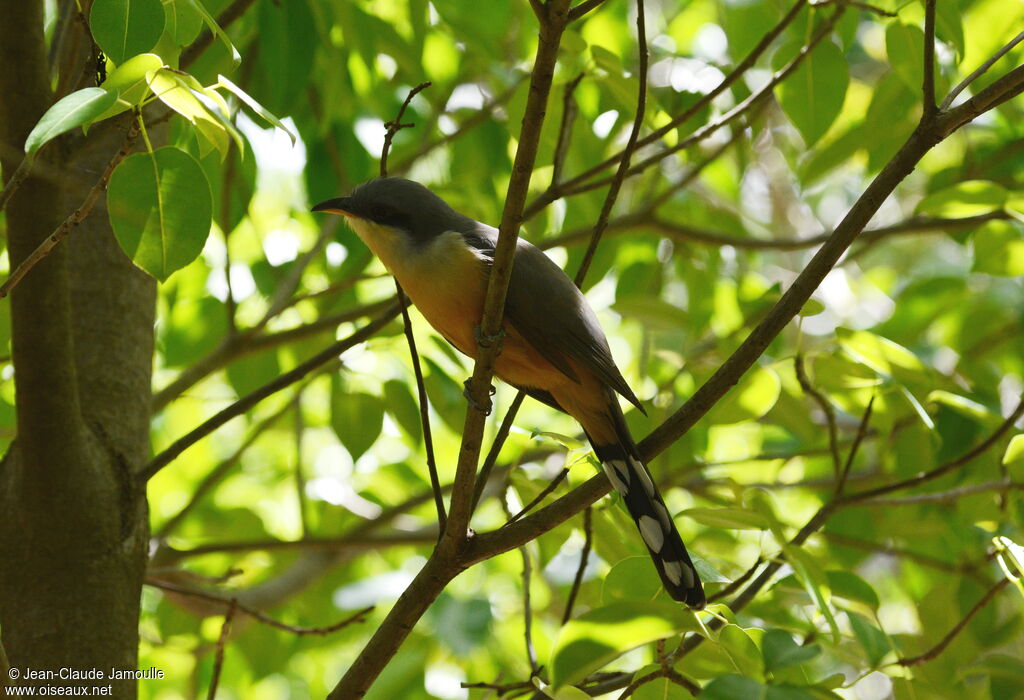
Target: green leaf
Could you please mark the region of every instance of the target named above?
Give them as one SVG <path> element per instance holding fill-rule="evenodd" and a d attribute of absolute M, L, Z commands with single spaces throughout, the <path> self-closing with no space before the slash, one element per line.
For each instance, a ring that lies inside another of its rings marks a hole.
<path fill-rule="evenodd" d="M 841 49 L 830 41 L 824 40 L 806 57 L 799 66 L 776 90 L 782 109 L 800 132 L 807 147 L 812 148 L 827 131 L 841 111 L 849 82 L 849 71 L 847 62 Z M 794 42 L 781 48 L 774 56 L 773 67 L 777 71 L 798 54 L 802 42 Z"/>
<path fill-rule="evenodd" d="M 923 75 L 922 62 L 924 39 L 923 31 L 917 26 L 897 21 L 888 24 L 885 37 L 887 53 L 892 67 L 908 87 L 914 90 L 920 90 L 923 83 Z"/>
<path fill-rule="evenodd" d="M 716 678 L 704 688 L 700 694 L 700 700 L 814 700 L 817 696 L 808 689 L 787 685 L 765 685 L 753 679 L 733 674 L 727 674 Z M 822 697 L 839 697 L 831 694 L 827 694 Z"/>
<path fill-rule="evenodd" d="M 557 687 L 578 682 L 625 652 L 644 644 L 685 632 L 699 630 L 695 614 L 679 604 L 656 601 L 622 601 L 591 610 L 572 620 L 562 628 L 552 653 L 550 666 L 553 685 Z"/>
<path fill-rule="evenodd" d="M 747 373 L 733 389 L 711 411 L 709 419 L 712 424 L 728 424 L 757 419 L 766 414 L 775 404 L 781 392 L 781 382 L 776 372 L 767 368 L 758 368 Z"/>
<path fill-rule="evenodd" d="M 157 43 L 163 31 L 165 20 L 165 13 L 161 0 L 95 0 L 90 11 L 89 25 L 94 39 L 106 56 L 119 66 L 130 57 L 150 51 Z"/>
<path fill-rule="evenodd" d="M 802 646 L 796 644 L 789 632 L 778 629 L 770 629 L 765 632 L 762 639 L 762 648 L 765 670 L 769 672 L 775 672 L 793 666 L 797 666 L 818 656 L 821 652 L 820 646 L 816 644 Z"/>
<path fill-rule="evenodd" d="M 988 213 L 1002 208 L 1007 202 L 1008 192 L 1001 184 L 983 180 L 972 180 L 962 182 L 929 195 L 918 204 L 916 213 L 944 217 L 963 218 Z"/>
<path fill-rule="evenodd" d="M 956 674 L 957 682 L 975 676 L 982 676 L 986 678 L 1000 678 L 1016 682 L 1018 687 L 1024 687 L 1024 660 L 1019 657 L 996 653 L 988 655 L 977 662 L 959 669 Z"/>
<path fill-rule="evenodd" d="M 692 518 L 698 522 L 714 527 L 739 530 L 767 530 L 770 526 L 768 519 L 761 514 L 750 510 L 735 508 L 690 508 L 679 513 L 679 515 Z"/>
<path fill-rule="evenodd" d="M 847 614 L 851 628 L 866 653 L 870 667 L 875 668 L 893 648 L 886 634 L 865 618 L 847 610 Z"/>
<path fill-rule="evenodd" d="M 760 680 L 764 680 L 764 666 L 762 653 L 755 642 L 747 631 L 737 625 L 727 624 L 719 632 L 716 641 L 728 655 L 737 669 L 749 676 L 753 676 Z M 755 634 L 759 634 L 761 630 L 755 630 Z"/>
<path fill-rule="evenodd" d="M 212 208 L 210 188 L 202 168 L 192 156 L 174 147 L 164 147 L 152 153 L 140 153 L 129 156 L 115 170 L 110 179 L 108 198 L 108 209 L 111 225 L 122 249 L 139 267 L 163 282 L 174 272 L 193 261 L 201 252 L 210 231 Z"/>
<path fill-rule="evenodd" d="M 1008 444 L 1001 463 L 1008 466 L 1011 465 L 1024 464 L 1024 434 L 1018 434 L 1013 436 Z"/>
<path fill-rule="evenodd" d="M 222 87 L 226 89 L 237 97 L 267 122 L 277 128 L 285 132 L 291 140 L 294 147 L 297 139 L 295 134 L 289 129 L 274 115 L 257 101 L 223 75 L 218 75 L 218 86 Z"/>
<path fill-rule="evenodd" d="M 796 576 L 800 581 L 826 620 L 831 630 L 833 643 L 837 644 L 840 637 L 840 632 L 831 607 L 831 593 L 826 576 L 810 554 L 799 548 L 782 541 L 781 546 L 786 559 L 793 568 Z"/>
<path fill-rule="evenodd" d="M 1024 236 L 1018 223 L 1005 221 L 989 221 L 980 227 L 972 236 L 974 257 L 972 271 L 1007 277 L 1017 277 L 1024 276 Z"/>
<path fill-rule="evenodd" d="M 148 73 L 159 69 L 163 64 L 162 59 L 155 54 L 145 53 L 134 56 L 115 68 L 109 75 L 103 85 L 103 89 L 115 94 L 117 99 L 116 103 L 96 120 L 104 119 L 127 110 L 131 107 L 141 105 L 149 93 Z"/>
<path fill-rule="evenodd" d="M 191 75 L 166 68 L 161 68 L 146 75 L 153 94 L 172 109 L 186 118 L 196 127 L 196 131 L 204 137 L 205 142 L 216 148 L 221 154 L 222 158 L 226 156 L 229 136 L 233 138 L 240 151 L 244 153 L 244 141 L 229 119 L 229 107 L 221 95 L 211 88 L 205 88 Z M 207 105 L 200 97 L 206 98 L 211 104 Z M 205 157 L 207 150 L 201 153 Z"/>
<path fill-rule="evenodd" d="M 339 379 L 332 382 L 331 410 L 331 425 L 335 433 L 355 462 L 370 448 L 380 435 L 383 423 L 384 405 L 379 397 L 360 392 L 345 392 Z"/>
<path fill-rule="evenodd" d="M 93 123 L 116 102 L 117 95 L 102 88 L 94 87 L 79 90 L 64 97 L 49 108 L 32 130 L 26 140 L 24 148 L 26 155 L 32 155 L 52 139 L 74 128 Z"/>
<path fill-rule="evenodd" d="M 855 331 L 839 328 L 836 332 L 841 345 L 850 356 L 873 370 L 884 378 L 909 383 L 920 382 L 927 379 L 927 368 L 912 352 L 889 339 L 867 331 Z"/>
<path fill-rule="evenodd" d="M 949 2 L 936 2 L 936 34 L 939 39 L 953 44 L 959 57 L 963 57 L 965 53 L 965 40 L 963 26 L 963 20 L 959 3 Z"/>
<path fill-rule="evenodd" d="M 649 601 L 660 595 L 663 589 L 653 564 L 649 556 L 631 556 L 617 562 L 608 572 L 603 580 L 602 600 L 606 605 L 625 600 Z M 667 597 L 662 593 L 663 598 Z"/>
<path fill-rule="evenodd" d="M 877 610 L 880 604 L 877 594 L 871 586 L 862 578 L 851 572 L 830 570 L 826 572 L 827 581 L 833 596 L 863 604 L 872 610 Z"/>
<path fill-rule="evenodd" d="M 241 62 L 241 56 L 229 38 L 220 27 L 216 21 L 206 10 L 202 3 L 198 0 L 182 0 L 190 4 L 194 10 L 199 13 L 203 20 L 207 25 L 213 35 L 222 42 L 231 54 L 233 64 L 236 66 Z"/>
<path fill-rule="evenodd" d="M 387 409 L 399 425 L 418 445 L 422 439 L 422 424 L 419 407 L 408 385 L 404 382 L 396 380 L 390 380 L 384 383 L 384 394 L 387 404 Z"/>
<path fill-rule="evenodd" d="M 464 656 L 474 651 L 488 640 L 493 619 L 490 602 L 484 597 L 459 598 L 443 592 L 430 609 L 429 617 L 437 637 L 458 656 Z"/>

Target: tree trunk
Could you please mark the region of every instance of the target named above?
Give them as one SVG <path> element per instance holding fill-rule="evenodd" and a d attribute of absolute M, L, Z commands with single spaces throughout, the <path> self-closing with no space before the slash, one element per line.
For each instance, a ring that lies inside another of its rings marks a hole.
<path fill-rule="evenodd" d="M 133 474 L 147 456 L 150 384 L 156 285 L 128 261 L 114 241 L 103 206 L 98 204 L 88 219 L 23 279 L 10 296 L 16 395 L 17 437 L 0 468 L 0 622 L 3 643 L 12 667 L 23 670 L 97 669 L 107 676 L 112 669 L 136 669 L 139 601 L 146 562 L 148 530 L 144 485 Z M 124 135 L 112 129 L 106 137 L 85 142 L 73 134 L 47 146 L 30 176 L 7 205 L 7 237 L 12 270 L 76 208 L 121 143 Z M 0 151 L 5 179 L 16 169 L 27 134 L 52 102 L 41 3 L 30 0 L 0 0 L 0 82 Z M 70 62 L 73 86 L 88 77 L 88 37 L 75 21 L 79 49 Z M 135 697 L 135 681 L 48 681 L 48 685 L 113 685 L 113 697 Z"/>

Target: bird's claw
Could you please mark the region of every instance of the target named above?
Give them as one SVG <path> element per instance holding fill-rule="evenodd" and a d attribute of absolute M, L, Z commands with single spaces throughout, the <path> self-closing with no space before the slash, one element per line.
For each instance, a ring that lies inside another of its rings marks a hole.
<path fill-rule="evenodd" d="M 484 334 L 480 326 L 478 325 L 474 327 L 474 338 L 478 346 L 486 348 L 496 345 L 500 346 L 505 334 L 504 328 L 499 328 L 498 332 L 493 335 Z"/>
<path fill-rule="evenodd" d="M 485 405 L 481 406 L 473 397 L 471 390 L 472 376 L 464 381 L 464 389 L 463 394 L 471 406 L 475 410 L 483 412 L 487 416 L 491 415 L 492 405 L 488 398 Z M 495 396 L 496 389 L 493 385 L 489 385 L 488 390 L 488 397 Z"/>

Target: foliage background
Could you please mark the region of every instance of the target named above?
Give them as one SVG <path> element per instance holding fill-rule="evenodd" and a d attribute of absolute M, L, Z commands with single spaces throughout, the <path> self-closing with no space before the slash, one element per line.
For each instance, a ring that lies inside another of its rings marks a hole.
<path fill-rule="evenodd" d="M 1024 450 L 1012 427 L 980 455 L 925 486 L 840 507 L 802 546 L 785 544 L 833 495 L 837 469 L 853 453 L 846 489 L 858 493 L 946 465 L 995 432 L 1017 405 L 1024 383 L 1024 229 L 1019 221 L 1024 135 L 1020 99 L 1008 102 L 937 146 L 899 188 L 805 309 L 725 400 L 651 465 L 689 547 L 721 574 L 711 593 L 783 550 L 786 565 L 740 614 L 715 608 L 732 623 L 674 666 L 709 697 L 753 697 L 765 683 L 780 697 L 1015 697 L 1022 685 L 1021 598 L 1002 582 L 991 538 L 1021 539 Z M 376 175 L 384 126 L 416 83 L 433 82 L 411 104 L 391 152 L 390 171 L 427 183 L 458 210 L 495 225 L 500 218 L 537 43 L 530 4 L 411 0 L 207 2 L 243 58 L 235 68 L 227 42 L 212 41 L 187 71 L 207 87 L 224 74 L 284 121 L 300 142 L 261 127 L 250 109 L 235 118 L 243 149 L 174 115 L 159 138 L 194 155 L 212 191 L 212 231 L 199 256 L 159 285 L 151 443 L 156 455 L 207 418 L 389 309 L 394 286 L 350 230 L 308 208 Z M 153 546 L 142 602 L 140 666 L 164 669 L 166 679 L 140 681 L 141 698 L 195 697 L 210 687 L 224 606 L 167 591 L 166 585 L 212 591 L 292 625 L 321 628 L 374 604 L 366 620 L 328 635 L 296 634 L 235 615 L 218 684 L 219 698 L 324 697 L 429 554 L 436 530 L 411 364 L 399 323 L 394 321 L 330 365 L 260 403 L 160 469 L 147 485 Z M 637 154 L 637 163 L 719 118 L 763 86 L 837 12 L 835 26 L 793 75 L 734 122 L 627 179 L 585 285 L 623 371 L 649 411 L 627 417 L 638 438 L 662 421 L 729 356 L 915 126 L 921 111 L 923 4 L 882 1 L 876 9 L 843 2 L 803 8 L 741 79 L 690 120 Z M 532 676 L 603 670 L 622 687 L 667 647 L 650 644 L 618 657 L 663 629 L 641 617 L 664 600 L 628 518 L 612 497 L 596 504 L 588 527 L 575 517 L 525 546 L 475 566 L 455 580 L 429 610 L 369 694 L 371 698 L 484 697 L 460 683 L 514 685 Z M 609 0 L 570 27 L 563 40 L 530 199 L 620 150 L 637 107 L 635 5 Z M 719 82 L 791 8 L 788 2 L 647 2 L 650 72 L 644 133 L 663 125 Z M 572 420 L 526 401 L 472 524 L 478 532 L 497 528 L 571 464 L 551 499 L 592 476 Z M 939 97 L 1004 44 L 1024 19 L 1024 6 L 1002 0 L 938 0 L 936 23 Z M 414 315 L 442 484 L 452 482 L 465 404 L 460 384 L 473 368 Z M 605 197 L 602 186 L 551 203 L 526 222 L 521 233 L 575 272 Z M 171 67 L 204 27 L 193 2 L 163 0 L 164 28 L 152 51 Z M 573 610 L 616 609 L 636 624 L 564 627 L 562 618 L 585 540 L 591 553 Z M 7 441 L 15 432 L 12 371 L 0 386 L 0 416 Z M 572 651 L 560 634 L 606 639 L 607 657 Z M 935 659 L 900 665 L 936 646 L 983 599 L 985 603 Z M 565 157 L 556 156 L 569 87 L 579 76 Z M 688 697 L 670 677 L 644 686 L 633 697 Z M 976 92 L 1022 58 L 1018 47 L 970 87 Z M 503 416 L 515 393 L 499 385 L 494 417 Z M 60 3 L 47 4 L 47 28 L 57 27 Z M 859 450 L 850 448 L 871 405 Z M 664 631 L 692 630 L 689 617 Z"/>

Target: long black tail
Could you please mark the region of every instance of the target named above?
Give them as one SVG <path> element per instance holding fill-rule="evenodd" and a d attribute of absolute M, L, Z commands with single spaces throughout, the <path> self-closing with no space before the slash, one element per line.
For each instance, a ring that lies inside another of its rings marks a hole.
<path fill-rule="evenodd" d="M 672 598 L 694 608 L 703 608 L 706 602 L 702 584 L 668 510 L 646 467 L 643 463 L 616 404 L 614 408 L 618 444 L 592 444 L 609 480 L 622 497 L 642 536 L 666 590 Z"/>

